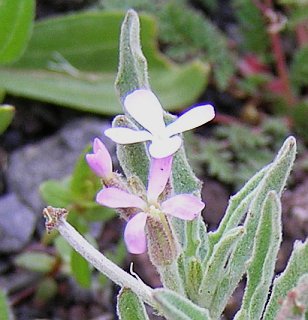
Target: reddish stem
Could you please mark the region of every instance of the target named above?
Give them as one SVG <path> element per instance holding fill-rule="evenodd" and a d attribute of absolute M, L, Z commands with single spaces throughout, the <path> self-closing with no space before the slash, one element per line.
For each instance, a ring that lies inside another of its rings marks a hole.
<path fill-rule="evenodd" d="M 270 38 L 272 50 L 275 60 L 276 68 L 278 76 L 283 86 L 284 90 L 284 97 L 289 106 L 293 106 L 296 102 L 295 98 L 292 91 L 288 73 L 288 71 L 285 54 L 283 49 L 281 37 L 279 33 L 279 28 L 276 29 L 272 28 L 274 23 L 278 25 L 279 21 L 271 21 L 278 18 L 277 14 L 274 11 L 272 0 L 265 0 L 265 4 L 263 4 L 258 1 L 253 1 L 260 10 L 266 20 L 269 21 L 268 32 Z"/>
<path fill-rule="evenodd" d="M 296 28 L 296 32 L 297 40 L 299 47 L 302 47 L 308 44 L 308 28 L 305 22 L 301 22 L 303 23 L 298 24 Z"/>

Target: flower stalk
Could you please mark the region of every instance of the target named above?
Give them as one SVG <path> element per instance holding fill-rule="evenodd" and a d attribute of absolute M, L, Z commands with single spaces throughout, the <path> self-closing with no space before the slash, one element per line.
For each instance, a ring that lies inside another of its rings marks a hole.
<path fill-rule="evenodd" d="M 99 271 L 105 275 L 111 280 L 119 286 L 131 289 L 136 294 L 145 302 L 151 306 L 157 308 L 156 303 L 152 297 L 153 289 L 145 284 L 139 279 L 137 279 L 123 270 L 107 258 L 90 244 L 77 230 L 66 221 L 67 211 L 64 209 L 54 208 L 50 206 L 44 209 L 43 214 L 46 219 L 46 228 L 49 232 L 56 228 L 59 232 L 74 249 Z"/>

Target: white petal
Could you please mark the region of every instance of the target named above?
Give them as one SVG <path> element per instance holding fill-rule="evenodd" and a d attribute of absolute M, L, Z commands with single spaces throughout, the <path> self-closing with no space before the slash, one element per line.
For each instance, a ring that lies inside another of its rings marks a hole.
<path fill-rule="evenodd" d="M 116 127 L 114 128 L 110 128 L 104 131 L 104 134 L 112 140 L 117 143 L 122 144 L 128 144 L 147 141 L 152 139 L 152 135 L 147 131 L 142 130 L 140 131 L 122 127 Z"/>
<path fill-rule="evenodd" d="M 186 112 L 181 116 L 175 120 L 175 121 L 168 125 L 166 129 L 169 136 L 171 136 L 200 126 L 213 119 L 215 115 L 215 112 L 213 106 L 209 105 L 201 105 L 203 106 L 198 106 L 191 109 Z"/>
<path fill-rule="evenodd" d="M 128 113 L 142 126 L 153 134 L 157 134 L 163 130 L 165 130 L 165 124 L 163 118 L 163 110 L 160 103 L 157 98 L 152 91 L 148 90 L 137 90 L 127 96 L 124 101 L 124 105 Z"/>
<path fill-rule="evenodd" d="M 180 147 L 182 143 L 182 139 L 178 136 L 174 136 L 176 137 L 173 137 L 161 140 L 162 139 L 158 139 L 154 141 L 153 141 L 149 148 L 150 155 L 154 158 L 164 158 L 174 154 Z"/>

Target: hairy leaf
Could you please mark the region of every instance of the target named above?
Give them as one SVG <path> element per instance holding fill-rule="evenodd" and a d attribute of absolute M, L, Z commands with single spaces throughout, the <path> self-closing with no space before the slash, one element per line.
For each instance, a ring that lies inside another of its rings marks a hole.
<path fill-rule="evenodd" d="M 272 320 L 276 319 L 276 316 L 280 307 L 281 299 L 285 298 L 287 294 L 291 289 L 295 287 L 299 280 L 301 276 L 307 273 L 308 259 L 308 239 L 304 243 L 297 241 L 295 242 L 293 251 L 288 263 L 287 267 L 283 273 L 275 279 L 274 284 L 272 289 L 272 293 L 264 315 L 264 319 Z"/>
<path fill-rule="evenodd" d="M 202 308 L 194 304 L 189 300 L 168 289 L 155 289 L 153 295 L 164 315 L 168 320 L 175 320 L 173 319 L 182 320 L 207 320 L 211 319 L 209 315 L 208 310 Z"/>
<path fill-rule="evenodd" d="M 149 318 L 146 312 L 145 306 L 144 305 L 141 299 L 133 292 L 130 289 L 126 288 L 122 288 L 119 293 L 117 297 L 117 314 L 120 320 L 148 320 Z"/>

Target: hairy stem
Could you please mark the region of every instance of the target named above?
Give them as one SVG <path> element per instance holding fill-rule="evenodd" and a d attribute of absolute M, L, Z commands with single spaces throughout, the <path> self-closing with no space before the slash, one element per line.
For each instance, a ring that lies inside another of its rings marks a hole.
<path fill-rule="evenodd" d="M 140 280 L 135 278 L 123 270 L 107 258 L 90 244 L 62 217 L 57 221 L 55 227 L 71 246 L 90 263 L 99 271 L 101 272 L 113 281 L 113 282 L 122 287 L 125 287 L 130 289 L 139 296 L 142 300 L 150 305 L 155 308 L 156 304 L 152 296 L 152 291 L 154 290 L 145 284 Z"/>

